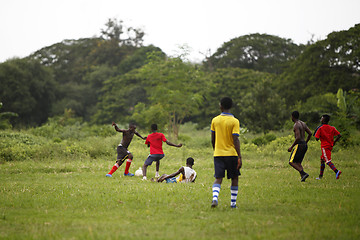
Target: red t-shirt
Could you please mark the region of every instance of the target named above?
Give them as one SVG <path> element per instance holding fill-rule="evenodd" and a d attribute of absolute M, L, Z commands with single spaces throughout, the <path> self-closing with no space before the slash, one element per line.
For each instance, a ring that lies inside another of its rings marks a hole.
<path fill-rule="evenodd" d="M 146 138 L 145 144 L 150 144 L 150 154 L 164 154 L 162 147 L 162 143 L 167 141 L 163 133 L 155 132 L 147 136 L 147 140 Z"/>
<path fill-rule="evenodd" d="M 334 141 L 334 136 L 336 136 L 340 134 L 336 129 L 336 128 L 327 124 L 324 124 L 318 128 L 315 134 L 315 138 L 316 138 L 320 139 L 321 143 L 321 147 L 324 148 L 333 147 Z"/>

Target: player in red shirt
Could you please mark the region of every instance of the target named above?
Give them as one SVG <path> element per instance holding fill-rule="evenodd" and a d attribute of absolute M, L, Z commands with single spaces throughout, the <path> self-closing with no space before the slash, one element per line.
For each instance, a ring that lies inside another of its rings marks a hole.
<path fill-rule="evenodd" d="M 159 174 L 160 160 L 165 156 L 162 147 L 163 142 L 166 142 L 168 145 L 176 147 L 181 147 L 182 145 L 181 143 L 177 145 L 167 140 L 163 133 L 161 133 L 157 132 L 157 124 L 151 124 L 151 129 L 153 133 L 147 136 L 145 143 L 146 144 L 150 147 L 150 154 L 146 160 L 142 168 L 143 174 L 143 180 L 147 179 L 146 175 L 147 167 L 151 165 L 155 160 L 156 164 L 156 173 L 155 177 L 159 177 Z"/>
<path fill-rule="evenodd" d="M 323 176 L 324 171 L 325 167 L 325 163 L 334 171 L 336 175 L 336 179 L 339 179 L 340 175 L 342 172 L 336 168 L 332 162 L 331 161 L 331 152 L 333 147 L 337 141 L 341 138 L 341 134 L 337 131 L 335 127 L 329 125 L 330 116 L 325 114 L 321 118 L 321 123 L 322 123 L 315 131 L 314 135 L 317 141 L 320 139 L 321 143 L 321 148 L 322 152 L 321 159 L 321 164 L 319 177 L 315 179 L 320 180 Z M 335 136 L 337 136 L 335 140 L 334 139 Z"/>

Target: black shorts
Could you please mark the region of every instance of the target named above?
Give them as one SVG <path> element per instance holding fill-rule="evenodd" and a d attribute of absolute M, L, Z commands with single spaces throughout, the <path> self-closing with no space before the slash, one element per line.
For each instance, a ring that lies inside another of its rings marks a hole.
<path fill-rule="evenodd" d="M 289 160 L 290 163 L 294 162 L 295 163 L 302 163 L 304 157 L 306 152 L 307 152 L 308 147 L 305 141 L 302 141 L 295 145 L 291 153 Z"/>
<path fill-rule="evenodd" d="M 225 156 L 221 157 L 214 157 L 214 164 L 215 172 L 214 177 L 217 178 L 224 178 L 225 176 L 225 169 L 227 172 L 227 178 L 230 179 L 234 178 L 240 175 L 241 175 L 239 170 L 237 169 L 238 161 L 238 157 L 236 156 Z"/>
<path fill-rule="evenodd" d="M 122 164 L 126 158 L 127 159 L 130 153 L 130 151 L 126 150 L 128 149 L 122 146 L 123 145 L 118 145 L 117 150 L 117 160 L 121 162 Z"/>

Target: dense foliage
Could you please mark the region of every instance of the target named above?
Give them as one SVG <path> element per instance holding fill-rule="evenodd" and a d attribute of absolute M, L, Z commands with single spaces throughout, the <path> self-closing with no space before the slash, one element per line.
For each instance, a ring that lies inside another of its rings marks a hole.
<path fill-rule="evenodd" d="M 240 120 L 242 126 L 252 131 L 265 132 L 283 128 L 292 110 L 299 109 L 302 118 L 311 126 L 316 126 L 322 113 L 332 114 L 334 121 L 344 121 L 346 125 L 359 127 L 360 50 L 359 45 L 360 24 L 356 25 L 348 30 L 329 34 L 327 39 L 306 45 L 296 45 L 290 40 L 264 34 L 252 34 L 235 38 L 221 46 L 215 54 L 209 57 L 201 64 L 194 64 L 183 60 L 186 52 L 174 57 L 168 57 L 156 46 L 143 46 L 143 33 L 141 29 L 125 27 L 122 21 L 109 19 L 99 37 L 63 41 L 40 50 L 25 59 L 12 59 L 0 64 L 0 100 L 3 104 L 1 111 L 17 113 L 19 117 L 11 119 L 15 126 L 31 126 L 44 124 L 49 117 L 60 116 L 69 111 L 86 122 L 100 124 L 115 121 L 121 123 L 135 121 L 141 126 L 147 126 L 153 122 L 166 126 L 171 134 L 178 135 L 180 125 L 185 122 L 195 122 L 200 127 L 208 126 L 212 117 L 218 114 L 218 100 L 225 95 L 232 97 L 235 103 L 233 112 Z M 339 99 L 336 93 L 340 88 L 344 91 L 343 98 L 346 108 L 337 104 Z"/>

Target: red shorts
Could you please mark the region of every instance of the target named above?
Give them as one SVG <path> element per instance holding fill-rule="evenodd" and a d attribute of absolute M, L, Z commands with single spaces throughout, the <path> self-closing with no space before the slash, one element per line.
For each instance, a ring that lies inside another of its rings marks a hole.
<path fill-rule="evenodd" d="M 321 148 L 322 152 L 321 159 L 325 161 L 326 162 L 332 161 L 331 160 L 331 154 L 332 148 Z"/>

